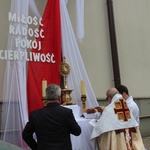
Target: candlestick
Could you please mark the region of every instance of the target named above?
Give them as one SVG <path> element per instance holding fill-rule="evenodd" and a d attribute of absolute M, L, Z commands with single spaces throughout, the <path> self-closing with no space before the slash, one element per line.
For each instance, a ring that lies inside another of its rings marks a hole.
<path fill-rule="evenodd" d="M 43 79 L 45 80 L 42 80 L 42 97 L 45 98 L 46 96 L 46 92 L 47 84 L 47 80 Z"/>
<path fill-rule="evenodd" d="M 85 83 L 84 80 L 81 80 L 81 95 L 86 95 L 85 87 Z"/>
<path fill-rule="evenodd" d="M 86 107 L 86 95 L 82 95 L 81 98 L 83 111 Z"/>

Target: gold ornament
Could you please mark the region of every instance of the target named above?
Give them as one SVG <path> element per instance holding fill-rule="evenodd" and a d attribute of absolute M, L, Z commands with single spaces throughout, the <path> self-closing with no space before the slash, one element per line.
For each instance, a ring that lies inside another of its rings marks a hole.
<path fill-rule="evenodd" d="M 63 62 L 60 66 L 60 72 L 62 76 L 67 76 L 70 72 L 70 66 L 65 62 Z"/>

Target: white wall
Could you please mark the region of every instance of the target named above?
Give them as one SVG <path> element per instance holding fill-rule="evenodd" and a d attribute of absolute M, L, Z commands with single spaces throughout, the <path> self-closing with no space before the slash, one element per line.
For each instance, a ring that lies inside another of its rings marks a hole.
<path fill-rule="evenodd" d="M 7 45 L 8 29 L 8 12 L 10 9 L 10 1 L 1 0 L 0 3 L 0 50 L 4 50 L 7 49 Z M 5 65 L 6 61 L 4 60 L 0 60 L 0 102 L 2 98 L 3 86 L 3 82 L 5 69 Z"/>
<path fill-rule="evenodd" d="M 116 34 L 118 47 L 118 51 L 120 66 L 120 71 L 122 84 L 126 85 L 129 89 L 131 94 L 135 97 L 150 97 L 150 82 L 149 78 L 150 74 L 150 60 L 149 62 L 150 54 L 150 41 L 149 43 L 150 35 L 150 18 L 149 20 L 150 12 L 150 1 L 146 0 L 113 0 L 114 12 L 115 21 L 116 29 Z M 109 36 L 107 14 L 107 9 L 106 0 L 85 0 L 85 37 L 83 41 L 82 45 L 79 45 L 84 62 L 91 82 L 95 92 L 96 96 L 100 98 L 105 98 L 105 91 L 111 86 L 113 86 L 113 80 L 111 58 L 111 53 L 109 40 Z M 72 11 L 72 7 L 75 5 L 73 1 L 70 0 L 68 5 L 70 12 L 71 17 L 73 16 Z"/>
<path fill-rule="evenodd" d="M 108 21 L 107 16 L 107 6 L 105 0 L 85 0 L 85 36 L 82 42 L 82 44 L 79 44 L 79 46 L 85 66 L 89 77 L 93 88 L 97 98 L 105 98 L 105 93 L 107 89 L 111 86 L 113 86 L 113 76 L 111 64 L 111 55 L 109 39 Z M 72 8 L 75 7 L 75 1 L 70 0 L 68 6 L 69 11 L 71 19 L 74 26 L 75 26 L 75 20 L 72 19 L 75 18 L 73 13 Z"/>
<path fill-rule="evenodd" d="M 150 21 L 149 17 L 150 13 L 150 1 L 146 0 L 134 0 L 130 1 L 130 0 L 123 1 L 115 0 L 114 4 L 116 23 L 117 34 L 118 44 L 118 48 L 120 60 L 120 64 L 122 83 L 128 85 L 128 86 L 132 93 L 135 97 L 150 97 L 150 91 L 149 93 L 150 85 L 150 79 L 149 81 L 150 73 L 150 40 L 149 42 L 150 36 Z"/>
<path fill-rule="evenodd" d="M 149 62 L 150 54 L 149 50 L 150 48 L 150 18 L 149 20 L 150 12 L 150 0 L 113 0 L 114 12 L 116 28 L 116 33 L 118 48 L 120 67 L 121 79 L 122 83 L 128 86 L 131 93 L 134 97 L 150 97 L 150 91 L 149 93 L 150 86 L 150 82 L 149 78 L 150 74 L 150 60 Z M 81 53 L 88 75 L 97 98 L 105 98 L 105 93 L 107 89 L 113 85 L 113 73 L 111 61 L 111 53 L 109 35 L 108 25 L 107 10 L 106 0 L 85 0 L 85 36 L 82 42 L 79 46 Z M 7 32 L 8 21 L 7 17 L 10 3 L 10 1 L 5 0 L 1 0 L 0 3 L 0 49 L 6 49 L 7 36 L 6 32 Z M 69 0 L 68 4 L 68 8 L 71 19 L 74 28 L 75 30 L 75 0 Z M 5 62 L 6 61 L 0 60 L 0 100 L 2 96 L 3 77 L 4 75 Z M 46 1 L 47 0 L 35 0 L 36 3 L 41 14 L 42 14 Z"/>

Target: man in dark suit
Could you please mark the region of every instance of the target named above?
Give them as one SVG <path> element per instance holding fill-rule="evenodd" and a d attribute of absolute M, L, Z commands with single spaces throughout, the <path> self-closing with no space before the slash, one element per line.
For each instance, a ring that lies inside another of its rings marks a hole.
<path fill-rule="evenodd" d="M 46 91 L 47 105 L 44 107 L 40 109 L 34 111 L 30 113 L 29 120 L 26 125 L 23 131 L 22 136 L 24 140 L 29 146 L 32 150 L 72 150 L 71 142 L 70 138 L 70 134 L 72 134 L 76 136 L 80 135 L 81 131 L 80 127 L 76 121 L 73 115 L 72 110 L 61 106 L 60 105 L 61 89 L 58 85 L 54 84 L 50 84 L 46 89 Z M 36 134 L 37 140 L 35 140 L 33 136 L 34 132 Z"/>

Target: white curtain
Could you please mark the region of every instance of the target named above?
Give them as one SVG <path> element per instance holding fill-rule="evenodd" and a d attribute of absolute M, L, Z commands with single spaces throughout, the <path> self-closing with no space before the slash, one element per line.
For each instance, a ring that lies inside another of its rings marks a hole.
<path fill-rule="evenodd" d="M 76 36 L 78 41 L 81 42 L 82 42 L 82 38 L 84 37 L 84 0 L 76 0 Z"/>
<path fill-rule="evenodd" d="M 17 60 L 19 61 L 13 60 L 7 60 L 6 65 L 5 75 L 4 77 L 3 96 L 2 115 L 2 119 L 1 123 L 2 131 L 1 140 L 3 140 L 21 147 L 26 147 L 26 146 L 22 139 L 22 130 L 25 124 L 28 120 L 27 98 L 26 95 L 26 61 L 24 60 Z M 28 0 L 11 0 L 11 6 L 10 11 L 12 15 L 15 14 L 20 17 L 23 14 L 26 18 L 28 15 Z M 26 51 L 26 49 L 20 47 L 16 47 L 15 40 L 16 39 L 27 39 L 27 36 L 8 34 L 7 50 L 10 51 Z M 17 23 L 19 22 L 10 21 L 9 25 L 13 26 L 16 30 L 16 27 L 23 27 L 28 28 L 27 24 Z"/>
<path fill-rule="evenodd" d="M 73 89 L 72 96 L 72 101 L 76 102 L 82 109 L 81 97 L 80 82 L 82 80 L 86 81 L 85 82 L 86 86 L 86 97 L 87 95 L 86 106 L 89 107 L 93 107 L 98 106 L 98 103 L 94 93 L 87 74 L 86 71 L 78 46 L 77 41 L 75 37 L 69 16 L 67 8 L 67 4 L 68 0 L 60 0 L 61 14 L 61 21 L 62 41 L 62 50 L 63 56 L 65 56 L 67 60 L 67 62 L 70 66 L 71 67 L 71 71 L 67 78 L 68 88 Z M 82 14 L 80 14 L 76 15 L 79 16 L 81 15 L 81 18 L 78 20 L 82 21 L 81 24 L 78 21 L 80 28 L 76 28 L 81 30 L 78 31 L 79 34 L 81 31 L 81 35 L 80 38 L 81 40 L 84 34 L 83 27 L 83 18 L 84 20 L 83 13 L 84 13 L 83 8 L 84 1 L 82 0 L 81 1 L 77 0 L 76 1 L 76 3 L 78 7 L 76 7 L 76 10 Z"/>

